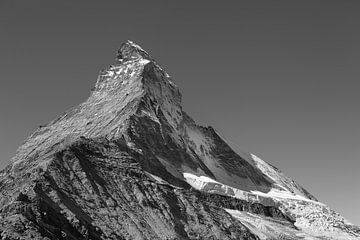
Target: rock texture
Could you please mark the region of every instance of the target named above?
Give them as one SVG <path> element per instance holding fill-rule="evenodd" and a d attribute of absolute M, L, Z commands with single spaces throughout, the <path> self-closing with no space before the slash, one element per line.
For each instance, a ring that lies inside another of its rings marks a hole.
<path fill-rule="evenodd" d="M 198 126 L 183 110 L 181 104 L 181 94 L 171 78 L 147 52 L 129 40 L 120 47 L 115 63 L 101 72 L 89 98 L 83 103 L 67 112 L 48 124 L 37 129 L 18 150 L 11 162 L 0 174 L 0 236 L 4 239 L 197 239 L 360 239 L 360 229 L 320 202 L 293 180 L 274 167 L 252 154 L 238 154 L 210 127 Z"/>

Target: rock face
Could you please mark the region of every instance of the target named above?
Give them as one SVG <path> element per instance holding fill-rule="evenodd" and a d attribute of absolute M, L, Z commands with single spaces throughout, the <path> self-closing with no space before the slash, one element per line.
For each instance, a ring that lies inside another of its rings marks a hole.
<path fill-rule="evenodd" d="M 320 202 L 293 180 L 274 167 L 252 154 L 236 154 L 212 127 L 199 127 L 182 109 L 180 92 L 169 76 L 147 52 L 133 42 L 128 41 L 121 46 L 114 64 L 101 71 L 96 84 L 87 100 L 48 124 L 37 129 L 18 150 L 11 162 L 0 174 L 0 234 L 3 239 L 202 239 L 360 239 L 360 229 Z"/>

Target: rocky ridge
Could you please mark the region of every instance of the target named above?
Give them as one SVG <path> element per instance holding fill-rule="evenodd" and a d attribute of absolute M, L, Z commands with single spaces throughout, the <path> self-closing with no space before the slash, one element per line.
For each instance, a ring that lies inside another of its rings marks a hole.
<path fill-rule="evenodd" d="M 18 150 L 11 162 L 0 174 L 0 236 L 4 239 L 242 239 L 359 239 L 360 229 L 320 202 L 293 180 L 274 167 L 252 154 L 236 154 L 212 127 L 198 126 L 183 110 L 181 104 L 181 93 L 170 77 L 148 53 L 135 43 L 128 41 L 121 46 L 114 64 L 101 71 L 90 96 L 85 102 L 75 107 L 48 124 L 37 129 Z"/>

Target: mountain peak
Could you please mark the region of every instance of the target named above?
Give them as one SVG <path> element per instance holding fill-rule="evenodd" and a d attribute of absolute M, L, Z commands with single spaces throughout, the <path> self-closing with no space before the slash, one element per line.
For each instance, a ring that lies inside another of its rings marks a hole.
<path fill-rule="evenodd" d="M 88 99 L 51 122 L 38 128 L 18 150 L 9 167 L 0 172 L 0 239 L 92 239 L 96 240 L 111 239 L 205 239 L 311 239 L 354 240 L 360 238 L 360 228 L 349 223 L 341 216 L 316 199 L 292 179 L 276 168 L 252 154 L 236 153 L 213 128 L 200 126 L 183 111 L 181 104 L 181 93 L 164 69 L 142 48 L 130 40 L 121 45 L 116 63 L 101 71 L 94 89 Z"/>
<path fill-rule="evenodd" d="M 130 40 L 127 40 L 126 42 L 121 45 L 118 51 L 117 60 L 121 61 L 125 60 L 129 60 L 138 58 L 151 59 L 150 55 L 145 51 L 142 47 Z"/>

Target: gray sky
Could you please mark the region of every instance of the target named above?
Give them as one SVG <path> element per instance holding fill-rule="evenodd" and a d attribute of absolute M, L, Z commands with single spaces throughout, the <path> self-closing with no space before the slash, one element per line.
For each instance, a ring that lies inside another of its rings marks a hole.
<path fill-rule="evenodd" d="M 131 39 L 150 52 L 157 61 L 164 66 L 182 91 L 185 111 L 201 124 L 214 126 L 232 144 L 245 151 L 250 151 L 281 169 L 315 195 L 354 223 L 360 225 L 359 192 L 360 174 L 360 114 L 359 109 L 360 91 L 360 1 L 173 1 L 169 0 L 157 1 L 66 1 L 36 0 L 28 1 L 0 0 L 0 168 L 4 167 L 21 143 L 37 126 L 50 121 L 71 107 L 85 100 L 95 82 L 100 69 L 112 63 L 117 49 L 124 40 Z"/>

